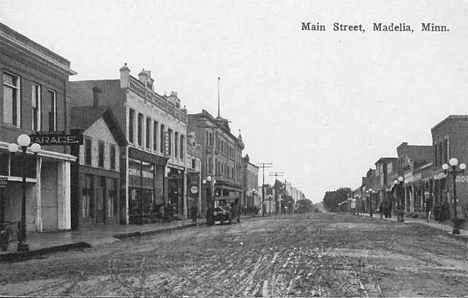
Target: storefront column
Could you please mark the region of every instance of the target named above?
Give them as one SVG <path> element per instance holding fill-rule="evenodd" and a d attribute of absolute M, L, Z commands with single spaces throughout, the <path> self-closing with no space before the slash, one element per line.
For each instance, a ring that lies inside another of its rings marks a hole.
<path fill-rule="evenodd" d="M 410 187 L 410 212 L 414 212 L 415 209 L 414 208 L 415 194 L 414 192 L 415 188 L 414 190 L 414 185 L 413 183 Z"/>
<path fill-rule="evenodd" d="M 42 181 L 41 177 L 42 177 L 41 173 L 42 169 L 42 158 L 39 156 L 37 156 L 36 170 L 36 174 L 37 182 L 34 187 L 34 196 L 36 199 L 36 207 L 35 205 L 36 212 L 35 223 L 36 231 L 38 232 L 42 232 L 43 228 L 42 221 L 42 206 L 41 187 Z"/>
<path fill-rule="evenodd" d="M 184 168 L 183 179 L 183 189 L 182 193 L 183 207 L 183 216 L 187 219 L 189 218 L 188 213 L 188 198 L 187 179 L 187 168 Z"/>
<path fill-rule="evenodd" d="M 57 190 L 58 200 L 58 230 L 66 230 L 71 229 L 70 194 L 71 181 L 70 172 L 70 162 L 64 161 L 58 164 L 57 174 L 58 180 Z"/>

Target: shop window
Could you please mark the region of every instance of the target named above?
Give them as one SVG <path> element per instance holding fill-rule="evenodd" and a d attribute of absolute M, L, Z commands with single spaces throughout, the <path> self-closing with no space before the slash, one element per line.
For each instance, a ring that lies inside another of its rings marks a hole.
<path fill-rule="evenodd" d="M 12 74 L 7 73 L 3 73 L 3 122 L 20 128 L 21 118 L 21 111 L 20 88 L 20 77 Z"/>
<path fill-rule="evenodd" d="M 5 176 L 9 176 L 9 153 L 1 153 L 0 151 L 0 175 Z"/>
<path fill-rule="evenodd" d="M 134 143 L 134 130 L 135 116 L 135 112 L 133 109 L 129 109 L 129 116 L 128 129 L 129 127 L 128 135 L 129 141 L 130 143 Z"/>
<path fill-rule="evenodd" d="M 10 169 L 10 175 L 16 177 L 22 177 L 23 175 L 22 168 L 23 170 L 23 162 L 25 166 L 25 176 L 28 178 L 36 178 L 36 163 L 37 159 L 36 155 L 26 154 L 26 161 L 24 161 L 24 157 L 22 153 L 14 153 L 16 154 L 11 154 Z"/>
<path fill-rule="evenodd" d="M 107 204 L 107 217 L 117 217 L 118 205 L 116 188 L 117 190 L 117 180 L 115 179 L 109 179 L 108 199 Z"/>
<path fill-rule="evenodd" d="M 41 129 L 41 86 L 37 84 L 32 84 L 31 96 L 32 100 L 32 130 L 35 131 L 40 131 Z"/>
<path fill-rule="evenodd" d="M 94 180 L 92 175 L 85 175 L 85 179 L 82 191 L 82 217 L 85 218 L 94 218 L 94 191 L 93 193 L 94 187 Z"/>

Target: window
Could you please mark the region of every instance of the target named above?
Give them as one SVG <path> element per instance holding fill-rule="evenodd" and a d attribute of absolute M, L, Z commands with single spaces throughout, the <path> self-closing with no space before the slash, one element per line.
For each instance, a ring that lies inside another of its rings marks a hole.
<path fill-rule="evenodd" d="M 20 77 L 5 73 L 3 75 L 3 122 L 20 128 L 21 116 L 20 87 Z"/>
<path fill-rule="evenodd" d="M 151 118 L 147 117 L 146 120 L 146 148 L 150 149 L 151 147 Z"/>
<path fill-rule="evenodd" d="M 56 92 L 51 90 L 48 90 L 48 103 L 46 106 L 46 111 L 48 115 L 48 127 L 49 131 L 57 131 L 57 103 Z"/>
<path fill-rule="evenodd" d="M 161 123 L 160 130 L 160 152 L 163 153 L 165 152 L 165 126 L 162 124 Z"/>
<path fill-rule="evenodd" d="M 212 174 L 213 162 L 213 160 L 210 156 L 208 159 L 207 172 L 208 174 Z"/>
<path fill-rule="evenodd" d="M 181 135 L 180 138 L 180 159 L 183 160 L 184 158 L 184 151 L 185 143 L 185 139 L 184 135 Z"/>
<path fill-rule="evenodd" d="M 40 131 L 41 129 L 41 86 L 33 83 L 31 92 L 32 104 L 32 130 L 35 131 Z"/>
<path fill-rule="evenodd" d="M 205 134 L 206 132 L 205 138 L 206 136 L 206 145 L 209 146 L 209 133 L 206 129 Z"/>
<path fill-rule="evenodd" d="M 178 146 L 179 139 L 179 135 L 178 132 L 175 132 L 174 135 L 174 155 L 177 159 L 179 157 Z"/>
<path fill-rule="evenodd" d="M 93 191 L 94 187 L 93 182 L 93 176 L 91 175 L 85 175 L 85 180 L 82 191 L 82 217 L 85 218 L 93 218 L 94 216 L 94 208 Z"/>
<path fill-rule="evenodd" d="M 437 144 L 435 144 L 434 147 L 434 162 L 436 167 L 440 166 L 439 165 L 438 161 L 438 157 Z"/>
<path fill-rule="evenodd" d="M 116 168 L 116 146 L 114 145 L 110 145 L 110 169 L 115 170 Z"/>
<path fill-rule="evenodd" d="M 99 140 L 98 149 L 98 167 L 104 168 L 104 160 L 105 156 L 104 147 L 104 142 L 100 141 Z"/>
<path fill-rule="evenodd" d="M 441 164 L 442 164 L 446 161 L 443 158 L 443 151 L 442 142 L 440 142 L 439 145 L 439 159 Z"/>
<path fill-rule="evenodd" d="M 172 156 L 172 135 L 173 131 L 170 129 L 168 129 L 168 147 L 167 145 L 168 150 L 167 152 L 169 156 Z"/>
<path fill-rule="evenodd" d="M 156 121 L 154 121 L 153 126 L 153 150 L 156 151 L 157 151 L 158 147 L 157 148 L 158 133 L 157 135 L 158 129 L 158 122 Z"/>
<path fill-rule="evenodd" d="M 449 148 L 448 139 L 445 139 L 444 142 L 444 161 L 447 162 L 448 162 L 449 158 Z"/>
<path fill-rule="evenodd" d="M 135 112 L 133 109 L 129 109 L 129 120 L 128 125 L 129 129 L 128 134 L 129 141 L 130 143 L 134 143 L 134 128 L 135 116 Z"/>
<path fill-rule="evenodd" d="M 117 194 L 116 190 L 117 188 L 117 179 L 109 179 L 108 197 L 107 208 L 107 217 L 117 217 L 118 213 L 118 201 L 116 196 Z"/>
<path fill-rule="evenodd" d="M 192 159 L 192 169 L 196 169 L 196 159 Z"/>
<path fill-rule="evenodd" d="M 87 138 L 85 138 L 85 164 L 87 165 L 91 165 L 92 161 L 92 143 L 91 139 Z"/>
<path fill-rule="evenodd" d="M 138 124 L 137 122 L 138 128 L 137 135 L 138 145 L 141 146 L 143 145 L 142 141 L 143 137 L 143 115 L 140 113 L 138 113 Z"/>

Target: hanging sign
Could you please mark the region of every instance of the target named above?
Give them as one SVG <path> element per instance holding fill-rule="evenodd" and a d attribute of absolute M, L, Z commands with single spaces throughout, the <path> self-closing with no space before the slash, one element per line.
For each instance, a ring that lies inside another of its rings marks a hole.
<path fill-rule="evenodd" d="M 30 135 L 31 143 L 37 143 L 41 145 L 83 145 L 83 135 L 78 131 L 74 131 L 69 134 L 62 132 L 38 132 L 34 134 Z"/>

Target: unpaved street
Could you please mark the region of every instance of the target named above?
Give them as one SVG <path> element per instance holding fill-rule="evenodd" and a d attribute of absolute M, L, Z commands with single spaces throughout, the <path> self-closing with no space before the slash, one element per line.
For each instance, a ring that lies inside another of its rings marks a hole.
<path fill-rule="evenodd" d="M 263 297 L 290 296 L 352 296 L 370 297 L 419 296 L 423 297 L 466 296 L 468 287 L 468 247 L 467 242 L 430 227 L 417 224 L 406 224 L 348 215 L 324 214 L 313 214 L 249 219 L 239 224 L 210 227 L 201 226 L 175 232 L 134 239 L 130 239 L 85 250 L 60 253 L 18 263 L 0 263 L 0 295 L 24 295 L 137 296 L 148 295 L 213 297 L 232 296 Z"/>

